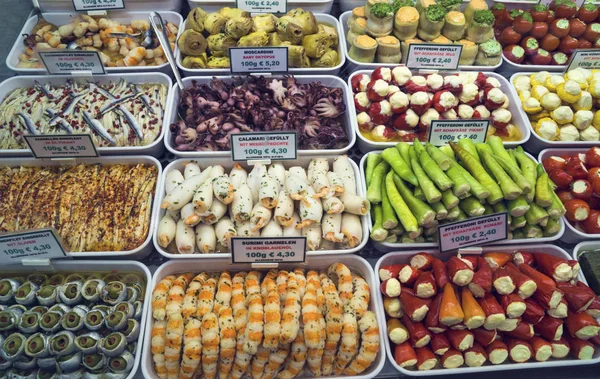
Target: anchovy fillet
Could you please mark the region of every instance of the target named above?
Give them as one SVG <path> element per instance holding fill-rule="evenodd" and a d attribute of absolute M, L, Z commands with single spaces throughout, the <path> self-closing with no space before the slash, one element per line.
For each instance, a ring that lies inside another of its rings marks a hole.
<path fill-rule="evenodd" d="M 18 112 L 17 115 L 22 118 L 23 121 L 29 134 L 34 135 L 38 135 L 40 134 L 33 124 L 33 122 L 29 116 L 22 112 Z"/>
<path fill-rule="evenodd" d="M 119 106 L 118 110 L 119 110 L 122 115 L 123 115 L 127 122 L 130 126 L 139 140 L 143 140 L 143 134 L 141 129 L 134 117 L 128 110 L 121 106 Z"/>
<path fill-rule="evenodd" d="M 86 95 L 80 94 L 82 95 L 78 95 L 72 98 L 71 102 L 68 105 L 64 112 L 61 113 L 64 115 L 70 115 L 74 110 L 77 105 L 85 96 Z"/>
<path fill-rule="evenodd" d="M 88 124 L 88 126 L 92 129 L 99 135 L 113 146 L 117 144 L 113 137 L 105 130 L 100 122 L 92 117 L 90 113 L 84 110 L 82 113 L 84 121 Z"/>
<path fill-rule="evenodd" d="M 148 110 L 153 114 L 155 113 L 153 108 L 151 107 L 149 98 L 145 93 L 141 91 L 137 85 L 131 82 L 130 87 L 135 94 L 141 96 L 140 98 Z"/>
<path fill-rule="evenodd" d="M 34 82 L 35 88 L 42 92 L 48 99 L 53 99 L 54 97 L 47 89 L 47 88 L 36 80 Z"/>
<path fill-rule="evenodd" d="M 73 129 L 72 129 L 70 124 L 60 116 L 58 112 L 53 109 L 49 108 L 45 110 L 46 115 L 50 117 L 49 126 L 53 126 L 57 124 L 64 130 L 69 134 L 73 134 Z"/>
<path fill-rule="evenodd" d="M 132 99 L 138 95 L 130 95 L 117 99 L 113 100 L 108 103 L 100 109 L 100 114 L 103 115 L 107 112 L 117 107 L 122 103 L 128 101 Z"/>

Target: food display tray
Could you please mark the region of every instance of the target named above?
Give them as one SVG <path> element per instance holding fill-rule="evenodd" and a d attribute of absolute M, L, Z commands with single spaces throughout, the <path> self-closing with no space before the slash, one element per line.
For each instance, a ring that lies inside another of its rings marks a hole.
<path fill-rule="evenodd" d="M 287 2 L 287 9 L 289 10 L 297 8 L 301 8 L 307 11 L 310 11 L 314 13 L 330 13 L 334 2 L 333 0 L 291 0 Z M 196 8 L 200 7 L 207 12 L 215 12 L 224 7 L 236 7 L 236 0 L 187 0 L 190 9 Z"/>

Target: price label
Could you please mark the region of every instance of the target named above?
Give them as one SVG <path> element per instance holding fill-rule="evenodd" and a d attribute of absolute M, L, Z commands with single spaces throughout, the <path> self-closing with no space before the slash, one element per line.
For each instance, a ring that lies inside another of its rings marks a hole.
<path fill-rule="evenodd" d="M 574 52 L 568 65 L 566 71 L 569 71 L 576 68 L 580 67 L 588 69 L 596 69 L 600 68 L 600 50 L 592 49 L 579 49 Z"/>
<path fill-rule="evenodd" d="M 245 11 L 252 13 L 287 13 L 287 0 L 236 0 L 236 7 Z"/>
<path fill-rule="evenodd" d="M 306 237 L 295 237 L 291 238 L 285 237 L 258 238 L 235 237 L 231 239 L 231 247 L 232 263 L 298 263 L 305 262 L 306 256 Z"/>
<path fill-rule="evenodd" d="M 231 66 L 231 74 L 241 74 L 265 72 L 276 73 L 284 73 L 288 71 L 288 47 L 274 47 L 248 48 L 244 47 L 242 48 L 230 48 L 229 51 Z"/>
<path fill-rule="evenodd" d="M 90 134 L 72 134 L 70 135 L 25 135 L 24 137 L 30 148 L 33 154 L 37 158 L 74 158 L 97 157 L 98 153 L 92 140 Z"/>
<path fill-rule="evenodd" d="M 458 69 L 463 46 L 459 44 L 410 44 L 408 49 L 406 65 L 408 68 L 415 69 L 453 70 Z"/>
<path fill-rule="evenodd" d="M 98 52 L 94 51 L 54 50 L 56 51 L 40 51 L 39 55 L 49 74 L 53 75 L 68 74 L 75 71 L 89 71 L 93 74 L 105 74 L 106 72 Z"/>
<path fill-rule="evenodd" d="M 504 240 L 508 238 L 508 231 L 507 212 L 494 214 L 442 225 L 438 227 L 438 237 L 440 252 L 446 252 L 470 246 L 487 244 L 496 241 Z"/>
<path fill-rule="evenodd" d="M 49 228 L 17 233 L 5 234 L 0 236 L 0 262 L 3 264 L 13 264 L 21 262 L 28 259 L 49 259 L 65 257 L 66 253 L 53 229 L 47 229 Z"/>
<path fill-rule="evenodd" d="M 76 11 L 86 11 L 107 10 L 124 9 L 125 7 L 124 0 L 72 0 L 74 7 Z"/>
<path fill-rule="evenodd" d="M 442 146 L 448 144 L 448 142 L 456 142 L 461 139 L 468 138 L 472 140 L 476 143 L 480 143 L 485 142 L 490 122 L 489 120 L 433 120 L 430 127 L 429 142 L 436 146 Z"/>
<path fill-rule="evenodd" d="M 280 133 L 253 133 L 231 134 L 232 158 L 233 161 L 263 160 L 292 160 L 297 158 L 296 132 L 282 132 Z"/>

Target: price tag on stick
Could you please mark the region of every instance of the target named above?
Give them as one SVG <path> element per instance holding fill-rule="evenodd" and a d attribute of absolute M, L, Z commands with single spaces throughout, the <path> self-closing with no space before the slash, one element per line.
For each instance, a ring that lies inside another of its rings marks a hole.
<path fill-rule="evenodd" d="M 461 44 L 429 44 L 410 44 L 407 55 L 406 66 L 411 69 L 449 70 L 455 70 L 458 68 L 463 47 Z"/>
<path fill-rule="evenodd" d="M 257 238 L 235 237 L 231 239 L 231 249 L 232 263 L 298 263 L 305 262 L 306 258 L 306 237 L 285 237 Z"/>
<path fill-rule="evenodd" d="M 485 142 L 490 122 L 489 120 L 433 120 L 430 127 L 429 142 L 436 146 L 442 146 L 448 144 L 448 142 L 456 142 L 463 138 L 469 138 L 475 143 L 481 143 Z"/>
<path fill-rule="evenodd" d="M 241 48 L 229 48 L 229 54 L 232 74 L 242 74 L 268 72 L 271 73 L 286 73 L 288 70 L 288 47 L 243 47 Z"/>
<path fill-rule="evenodd" d="M 93 74 L 105 74 L 106 72 L 98 52 L 94 51 L 57 50 L 51 51 L 41 51 L 38 53 L 49 74 L 52 75 L 60 75 L 69 74 L 75 71 L 89 71 Z"/>
<path fill-rule="evenodd" d="M 487 244 L 496 241 L 504 240 L 508 238 L 508 231 L 507 212 L 478 217 L 462 221 L 442 225 L 438 227 L 438 234 L 439 248 L 441 252 L 451 251 L 470 246 Z"/>
<path fill-rule="evenodd" d="M 233 161 L 265 160 L 292 160 L 297 158 L 296 132 L 282 132 L 280 133 L 253 133 L 231 134 L 232 158 Z"/>
<path fill-rule="evenodd" d="M 36 158 L 74 158 L 97 157 L 98 153 L 90 135 L 88 134 L 72 134 L 68 135 L 25 135 L 24 137 L 32 152 Z"/>
<path fill-rule="evenodd" d="M 600 68 L 600 50 L 594 49 L 577 49 L 572 55 L 571 59 L 568 64 L 566 71 L 569 71 L 574 69 L 580 67 L 588 69 L 595 69 Z"/>
<path fill-rule="evenodd" d="M 58 237 L 55 233 L 53 229 L 47 228 L 31 231 L 6 234 L 0 236 L 0 260 L 1 264 L 13 264 L 21 262 L 28 259 L 50 259 L 68 256 L 62 246 Z"/>
<path fill-rule="evenodd" d="M 125 7 L 124 0 L 72 0 L 74 7 L 76 11 L 88 11 L 109 10 L 124 9 Z"/>
<path fill-rule="evenodd" d="M 236 7 L 242 10 L 247 11 L 251 13 L 287 13 L 287 0 L 236 0 Z"/>

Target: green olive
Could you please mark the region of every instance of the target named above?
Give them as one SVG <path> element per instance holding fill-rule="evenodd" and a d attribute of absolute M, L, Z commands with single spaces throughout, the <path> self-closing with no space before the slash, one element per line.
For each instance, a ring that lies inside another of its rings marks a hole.
<path fill-rule="evenodd" d="M 41 334 L 39 334 L 29 339 L 27 346 L 27 350 L 30 354 L 34 354 L 39 352 L 43 350 L 44 348 L 45 343 L 44 339 Z"/>
<path fill-rule="evenodd" d="M 103 359 L 103 356 L 98 354 L 88 354 L 90 355 L 85 355 L 83 358 L 83 362 L 85 363 L 87 367 L 94 367 L 101 363 Z"/>
<path fill-rule="evenodd" d="M 48 298 L 54 296 L 56 289 L 56 287 L 52 285 L 47 285 L 40 288 L 37 293 L 40 297 L 44 298 Z"/>
<path fill-rule="evenodd" d="M 132 319 L 129 319 L 127 323 L 127 325 L 126 329 L 122 332 L 126 335 L 127 335 L 131 334 L 136 326 L 136 321 Z"/>
<path fill-rule="evenodd" d="M 55 326 L 59 321 L 60 323 L 61 315 L 55 312 L 46 312 L 48 313 L 44 314 L 40 323 L 43 327 L 48 328 Z"/>
<path fill-rule="evenodd" d="M 97 293 L 98 281 L 93 281 L 85 287 L 85 295 L 90 296 L 92 296 L 96 294 Z"/>
<path fill-rule="evenodd" d="M 13 355 L 17 353 L 20 349 L 21 348 L 24 341 L 23 336 L 19 334 L 12 334 L 4 341 L 3 348 L 8 355 Z"/>
<path fill-rule="evenodd" d="M 118 333 L 112 333 L 105 338 L 104 343 L 104 344 L 106 348 L 111 350 L 117 348 L 121 342 L 122 338 L 122 336 Z"/>
<path fill-rule="evenodd" d="M 10 282 L 9 281 L 5 279 L 0 281 L 0 296 L 5 296 L 10 293 L 11 289 L 12 291 L 12 286 Z"/>
<path fill-rule="evenodd" d="M 114 357 L 110 359 L 110 368 L 117 372 L 124 369 L 127 365 L 127 363 L 124 358 L 120 357 Z"/>
<path fill-rule="evenodd" d="M 88 336 L 81 336 L 77 338 L 78 345 L 84 348 L 90 348 L 96 345 L 97 341 L 94 339 Z"/>
<path fill-rule="evenodd" d="M 24 315 L 21 319 L 21 326 L 28 328 L 29 327 L 35 326 L 39 321 L 40 316 L 38 313 L 32 312 L 27 313 L 29 314 Z"/>
<path fill-rule="evenodd" d="M 27 278 L 27 280 L 32 282 L 38 285 L 43 285 L 41 284 L 45 283 L 48 278 L 49 277 L 45 274 L 39 273 L 31 273 Z"/>
<path fill-rule="evenodd" d="M 1 312 L 0 313 L 0 328 L 4 328 L 13 325 L 13 319 L 14 321 L 13 314 L 9 311 L 3 311 Z"/>
<path fill-rule="evenodd" d="M 81 321 L 81 317 L 76 312 L 72 311 L 69 311 L 64 317 L 64 322 L 67 327 L 73 328 L 77 326 Z"/>
<path fill-rule="evenodd" d="M 65 278 L 64 275 L 60 274 L 55 274 L 48 279 L 47 284 L 49 285 L 53 285 L 55 286 L 63 284 L 65 282 Z"/>
<path fill-rule="evenodd" d="M 101 312 L 97 310 L 95 310 L 88 313 L 85 318 L 87 324 L 94 326 L 98 325 L 102 323 L 104 318 Z"/>
<path fill-rule="evenodd" d="M 76 298 L 79 290 L 78 287 L 78 285 L 74 283 L 70 284 L 68 284 L 65 290 L 64 294 L 67 298 L 72 299 Z"/>
<path fill-rule="evenodd" d="M 65 281 L 66 283 L 78 281 L 84 281 L 85 279 L 86 278 L 82 275 L 78 273 L 72 273 L 65 278 Z"/>
<path fill-rule="evenodd" d="M 70 341 L 69 340 L 68 336 L 64 335 L 59 335 L 55 337 L 51 340 L 53 350 L 57 351 L 61 351 L 68 347 Z"/>
<path fill-rule="evenodd" d="M 125 289 L 124 284 L 120 282 L 112 282 L 107 285 L 107 290 L 108 294 L 111 299 L 118 299 L 118 298 Z"/>
<path fill-rule="evenodd" d="M 124 318 L 126 318 L 126 314 L 124 312 L 120 311 L 116 311 L 107 316 L 107 321 L 108 325 L 113 327 L 119 325 L 117 324 L 121 323 Z"/>
<path fill-rule="evenodd" d="M 22 298 L 26 297 L 30 292 L 31 294 L 31 284 L 30 282 L 26 282 L 18 288 L 16 295 L 17 298 Z"/>
<path fill-rule="evenodd" d="M 45 306 L 43 306 L 39 305 L 34 307 L 29 311 L 37 313 L 41 315 L 45 314 L 48 310 L 49 309 Z"/>

